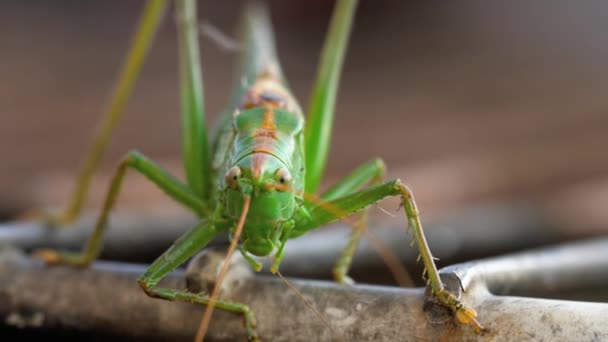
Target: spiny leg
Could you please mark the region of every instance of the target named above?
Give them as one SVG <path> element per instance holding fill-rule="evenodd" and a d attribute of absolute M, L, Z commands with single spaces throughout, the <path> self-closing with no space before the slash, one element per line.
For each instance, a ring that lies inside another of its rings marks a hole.
<path fill-rule="evenodd" d="M 63 252 L 47 249 L 38 250 L 34 252 L 34 256 L 42 259 L 48 264 L 66 264 L 74 266 L 86 266 L 95 259 L 96 259 L 101 251 L 102 245 L 103 235 L 105 231 L 107 219 L 118 195 L 125 174 L 128 168 L 132 168 L 142 174 L 155 184 L 168 195 L 178 202 L 191 210 L 201 216 L 206 214 L 203 201 L 199 198 L 187 187 L 149 159 L 137 152 L 131 151 L 123 160 L 118 167 L 112 180 L 105 200 L 102 212 L 97 221 L 94 231 L 84 249 L 81 253 L 73 253 Z"/>
<path fill-rule="evenodd" d="M 329 148 L 337 91 L 345 53 L 352 26 L 357 0 L 341 0 L 336 3 L 334 12 L 331 21 L 328 35 L 325 41 L 313 91 L 310 106 L 308 110 L 308 121 L 305 130 L 305 161 L 306 168 L 305 192 L 310 193 L 316 193 L 323 174 Z"/>
<path fill-rule="evenodd" d="M 116 126 L 137 80 L 156 33 L 168 6 L 168 0 L 151 0 L 147 2 L 133 38 L 132 43 L 121 72 L 113 91 L 101 125 L 78 177 L 67 207 L 64 211 L 56 215 L 41 211 L 34 211 L 23 216 L 34 219 L 41 219 L 53 226 L 61 226 L 71 224 L 80 214 L 88 192 L 91 179 L 97 168 L 108 143 L 112 132 Z"/>
<path fill-rule="evenodd" d="M 157 287 L 157 284 L 168 274 L 191 257 L 198 251 L 203 248 L 214 238 L 227 227 L 212 222 L 203 220 L 189 231 L 182 236 L 149 267 L 143 275 L 139 277 L 138 282 L 145 293 L 151 297 L 172 301 L 181 301 L 204 305 L 208 305 L 211 299 L 208 295 L 193 293 L 181 290 Z M 215 308 L 230 312 L 243 314 L 247 333 L 249 339 L 254 341 L 258 339 L 255 329 L 255 318 L 251 309 L 247 306 L 240 303 L 222 300 L 215 300 L 213 304 Z"/>
<path fill-rule="evenodd" d="M 361 187 L 369 182 L 372 184 L 376 184 L 380 182 L 385 171 L 385 165 L 381 159 L 375 159 L 364 164 L 357 168 L 349 175 L 333 186 L 320 196 L 323 201 L 330 201 L 353 192 L 358 191 Z M 366 228 L 369 208 L 366 208 L 361 216 L 356 222 L 350 238 L 333 269 L 334 279 L 338 282 L 344 284 L 352 284 L 355 282 L 347 275 L 350 267 L 363 230 Z"/>
<path fill-rule="evenodd" d="M 428 278 L 427 284 L 436 298 L 444 305 L 452 310 L 460 323 L 466 324 L 472 323 L 478 331 L 482 328 L 476 320 L 476 313 L 474 309 L 465 305 L 455 296 L 446 290 L 440 278 L 432 255 L 424 234 L 420 220 L 419 213 L 411 190 L 398 180 L 392 180 L 328 202 L 322 206 L 314 207 L 310 212 L 310 216 L 303 217 L 296 219 L 296 226 L 292 231 L 292 237 L 299 236 L 311 230 L 347 217 L 389 196 L 398 196 L 402 198 L 409 227 L 413 228 L 415 241 L 421 254 Z M 336 213 L 343 213 L 337 216 Z"/>

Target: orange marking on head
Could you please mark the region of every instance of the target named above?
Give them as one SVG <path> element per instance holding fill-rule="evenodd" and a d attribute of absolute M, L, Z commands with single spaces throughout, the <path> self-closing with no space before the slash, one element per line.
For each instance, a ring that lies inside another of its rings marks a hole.
<path fill-rule="evenodd" d="M 252 176 L 255 178 L 259 178 L 262 173 L 264 163 L 267 158 L 267 153 L 272 153 L 271 146 L 268 142 L 268 139 L 276 139 L 276 126 L 274 120 L 274 112 L 272 108 L 266 107 L 262 124 L 254 133 L 254 137 L 256 138 L 256 145 L 254 149 L 255 153 L 252 159 Z"/>
<path fill-rule="evenodd" d="M 253 150 L 254 153 L 261 153 L 272 154 L 273 150 L 270 148 L 266 148 L 269 147 L 273 147 L 270 145 L 258 145 Z"/>
<path fill-rule="evenodd" d="M 272 108 L 266 106 L 266 112 L 265 110 L 263 121 L 259 129 L 257 129 L 255 135 L 256 137 L 260 136 L 264 136 L 264 137 L 268 136 L 276 139 L 276 126 L 274 120 L 274 112 Z"/>
<path fill-rule="evenodd" d="M 259 179 L 261 176 L 263 168 L 264 163 L 266 160 L 268 156 L 268 154 L 264 153 L 254 153 L 252 157 L 252 175 L 254 179 Z"/>

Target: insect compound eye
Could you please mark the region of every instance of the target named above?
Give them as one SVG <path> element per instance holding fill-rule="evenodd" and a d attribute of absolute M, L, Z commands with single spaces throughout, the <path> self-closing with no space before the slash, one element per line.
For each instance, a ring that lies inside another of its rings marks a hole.
<path fill-rule="evenodd" d="M 228 170 L 225 175 L 225 181 L 229 188 L 234 189 L 236 189 L 238 185 L 237 182 L 238 180 L 241 176 L 241 170 L 238 166 L 234 166 Z"/>
<path fill-rule="evenodd" d="M 291 184 L 292 177 L 288 170 L 286 168 L 282 167 L 277 170 L 275 175 L 275 179 L 278 183 L 283 185 L 287 185 Z"/>

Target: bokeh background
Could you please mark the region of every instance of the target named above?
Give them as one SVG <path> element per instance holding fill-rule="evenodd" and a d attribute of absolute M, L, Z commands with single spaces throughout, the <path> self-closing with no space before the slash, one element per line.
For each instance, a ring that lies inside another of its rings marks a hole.
<path fill-rule="evenodd" d="M 332 183 L 364 161 L 380 156 L 388 163 L 388 177 L 399 177 L 414 189 L 425 222 L 431 222 L 463 208 L 490 203 L 524 203 L 543 213 L 553 222 L 555 231 L 566 239 L 605 234 L 608 229 L 608 98 L 605 93 L 608 85 L 608 24 L 604 15 L 608 6 L 603 1 L 511 1 L 507 2 L 457 1 L 361 1 L 343 72 L 325 185 Z M 125 53 L 143 1 L 56 1 L 1 1 L 0 8 L 0 215 L 9 220 L 24 210 L 39 207 L 62 207 L 66 202 L 76 174 L 88 148 Z M 138 149 L 181 178 L 177 56 L 174 24 L 169 19 L 160 31 L 127 110 L 105 156 L 103 167 L 94 182 L 88 207 L 98 209 L 113 169 L 128 150 Z M 288 81 L 306 109 L 333 1 L 288 1 L 269 1 L 279 52 Z M 201 40 L 206 102 L 211 124 L 228 99 L 238 53 L 224 50 L 203 34 Z M 116 210 L 127 210 L 155 205 L 181 210 L 141 176 L 129 174 Z M 232 37 L 241 1 L 199 1 L 200 18 Z M 394 210 L 398 201 L 389 199 L 385 207 Z M 492 236 L 492 226 L 479 233 Z"/>
<path fill-rule="evenodd" d="M 427 233 L 458 217 L 460 224 L 444 227 L 430 245 L 435 253 L 447 256 L 438 263 L 440 267 L 463 260 L 464 243 L 457 244 L 458 227 L 476 226 L 475 235 L 487 237 L 487 248 L 481 244 L 469 250 L 471 259 L 539 245 L 605 235 L 608 231 L 608 38 L 607 3 L 603 1 L 441 1 L 369 0 L 360 3 L 345 62 L 337 106 L 330 156 L 323 187 L 339 179 L 358 165 L 374 157 L 382 157 L 388 165 L 388 178 L 399 177 L 414 190 Z M 83 0 L 27 1 L 5 0 L 0 5 L 0 221 L 16 220 L 23 211 L 40 207 L 61 208 L 66 204 L 76 175 L 90 145 L 111 87 L 117 76 L 144 1 Z M 113 170 L 125 152 L 136 148 L 181 178 L 177 48 L 174 23 L 167 17 L 94 182 L 86 209 L 97 215 Z M 270 5 L 280 59 L 294 93 L 306 109 L 321 49 L 334 1 L 271 0 Z M 200 35 L 207 111 L 212 125 L 229 98 L 238 52 L 224 50 L 208 36 Z M 115 212 L 169 213 L 190 216 L 140 175 L 128 173 Z M 205 1 L 199 1 L 199 18 L 232 37 L 242 1 Z M 527 234 L 517 211 L 488 220 L 487 208 L 524 206 L 543 219 L 540 225 L 531 224 Z M 398 209 L 398 199 L 388 199 L 372 211 L 379 225 Z M 391 281 L 389 273 L 360 270 L 355 280 Z M 412 258 L 403 261 L 419 283 L 419 267 Z M 507 237 L 504 233 L 512 223 L 519 233 Z M 164 245 L 143 261 L 149 262 L 168 246 Z"/>

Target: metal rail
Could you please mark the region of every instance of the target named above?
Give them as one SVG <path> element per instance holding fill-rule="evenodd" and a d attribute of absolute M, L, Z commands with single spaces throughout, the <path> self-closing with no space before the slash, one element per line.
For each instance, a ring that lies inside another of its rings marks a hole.
<path fill-rule="evenodd" d="M 459 210 L 440 219 L 425 223 L 425 232 L 434 255 L 440 259 L 439 266 L 509 252 L 553 244 L 564 240 L 561 227 L 557 227 L 535 208 L 507 203 L 495 203 Z M 196 223 L 193 216 L 162 210 L 151 210 L 143 212 L 117 212 L 113 214 L 104 241 L 102 256 L 104 260 L 150 263 L 163 252 L 182 234 Z M 315 231 L 287 243 L 286 252 L 281 268 L 285 274 L 305 278 L 331 278 L 333 264 L 346 244 L 352 227 L 339 223 Z M 26 251 L 44 247 L 79 251 L 90 235 L 95 224 L 97 212 L 89 212 L 71 227 L 59 229 L 49 229 L 37 223 L 21 221 L 9 222 L 0 225 L 0 243 L 16 246 Z M 414 269 L 417 251 L 409 246 L 409 237 L 406 233 L 406 220 L 400 212 L 396 218 L 385 215 L 372 217 L 369 231 L 380 242 L 394 253 L 409 268 Z M 393 281 L 390 277 L 371 277 L 369 270 L 384 267 L 384 262 L 365 234 L 355 254 L 352 271 L 356 278 L 366 282 L 385 283 Z M 225 237 L 219 237 L 212 245 L 226 243 Z"/>
<path fill-rule="evenodd" d="M 425 291 L 421 288 L 406 289 L 389 286 L 356 285 L 348 288 L 331 282 L 292 278 L 292 282 L 323 315 L 338 334 L 348 341 L 470 341 L 538 341 L 545 340 L 608 341 L 608 309 L 606 287 L 608 276 L 608 239 L 599 239 L 561 245 L 458 264 L 443 268 L 440 273 L 450 289 L 459 293 L 461 283 L 466 292 L 462 293 L 462 299 L 477 309 L 480 321 L 489 331 L 478 337 L 470 328 L 456 324 L 443 308 L 425 300 Z M 139 288 L 134 279 L 146 269 L 144 264 L 99 261 L 89 269 L 74 269 L 63 267 L 46 268 L 12 248 L 6 247 L 0 255 L 0 316 L 6 324 L 23 327 L 74 329 L 84 333 L 164 340 L 192 340 L 204 308 L 186 303 L 173 303 L 147 297 Z M 257 315 L 259 332 L 264 340 L 281 341 L 329 341 L 335 339 L 318 317 L 278 279 L 265 274 L 244 277 L 225 292 L 225 296 L 248 304 Z M 214 340 L 244 340 L 242 318 L 237 315 L 215 310 L 208 335 Z M 164 286 L 184 288 L 194 268 L 201 262 L 197 257 L 187 271 L 177 271 L 163 282 Z"/>

